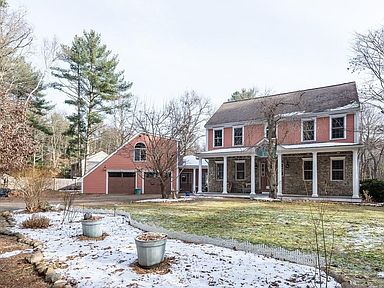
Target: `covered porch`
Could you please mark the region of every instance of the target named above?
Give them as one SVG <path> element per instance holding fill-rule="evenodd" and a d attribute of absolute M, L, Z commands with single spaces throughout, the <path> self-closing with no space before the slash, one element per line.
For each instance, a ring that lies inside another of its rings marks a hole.
<path fill-rule="evenodd" d="M 323 199 L 329 198 L 342 199 L 360 199 L 359 192 L 359 165 L 358 150 L 361 146 L 360 144 L 350 143 L 317 143 L 293 145 L 278 145 L 277 150 L 277 196 L 293 199 L 300 197 L 320 198 Z"/>
<path fill-rule="evenodd" d="M 267 191 L 266 158 L 265 149 L 252 147 L 241 147 L 237 148 L 232 148 L 201 152 L 197 156 L 199 159 L 199 174 L 202 173 L 202 164 L 203 159 L 207 159 L 209 163 L 207 182 L 208 182 L 208 190 L 210 193 L 231 194 L 237 194 L 256 195 L 254 194 Z M 198 192 L 201 193 L 203 186 L 199 181 L 198 186 Z"/>
<path fill-rule="evenodd" d="M 310 198 L 323 201 L 360 201 L 359 188 L 359 167 L 358 150 L 362 145 L 353 143 L 312 143 L 310 144 L 288 145 L 278 145 L 276 153 L 277 157 L 277 182 L 277 194 L 278 198 L 297 200 Z M 220 149 L 202 152 L 197 155 L 199 162 L 198 172 L 201 176 L 203 159 L 207 159 L 209 163 L 207 182 L 208 182 L 208 192 L 212 195 L 247 195 L 253 199 L 257 195 L 266 195 L 269 190 L 267 172 L 266 150 L 260 145 L 259 147 L 244 147 Z M 197 192 L 203 193 L 203 183 L 199 180 Z"/>

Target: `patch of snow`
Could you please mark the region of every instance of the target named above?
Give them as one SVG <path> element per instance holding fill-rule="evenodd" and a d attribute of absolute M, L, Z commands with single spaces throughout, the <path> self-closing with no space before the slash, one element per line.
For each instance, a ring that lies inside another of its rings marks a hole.
<path fill-rule="evenodd" d="M 305 111 L 295 111 L 293 112 L 281 114 L 278 116 L 283 117 L 289 117 L 298 116 L 302 115 L 306 113 Z"/>
<path fill-rule="evenodd" d="M 384 279 L 384 272 L 378 272 L 377 275 L 378 278 Z"/>
<path fill-rule="evenodd" d="M 198 199 L 196 198 L 198 197 L 191 196 L 190 197 L 186 197 L 174 199 L 164 199 L 160 198 L 152 199 L 148 199 L 136 201 L 138 203 L 162 203 L 177 202 L 190 201 Z"/>
<path fill-rule="evenodd" d="M 129 225 L 128 218 L 123 216 L 97 215 L 103 217 L 103 230 L 110 235 L 101 241 L 80 241 L 78 237 L 82 232 L 80 221 L 60 225 L 61 217 L 61 212 L 48 212 L 44 214 L 50 219 L 52 225 L 46 229 L 24 229 L 16 227 L 12 230 L 25 234 L 29 237 L 44 242 L 44 248 L 43 252 L 47 261 L 64 261 L 68 264 L 67 268 L 57 270 L 65 276 L 79 281 L 78 287 L 147 287 L 206 287 L 211 286 L 232 287 L 311 287 L 315 285 L 314 281 L 315 269 L 311 267 L 282 261 L 250 253 L 204 244 L 193 244 L 171 239 L 167 239 L 166 257 L 175 257 L 175 261 L 171 266 L 171 272 L 165 275 L 151 274 L 136 274 L 129 265 L 137 260 L 134 238 L 143 231 Z M 19 224 L 31 215 L 21 214 L 15 214 L 15 218 Z M 334 280 L 330 278 L 329 287 L 341 287 Z"/>
<path fill-rule="evenodd" d="M 325 112 L 332 112 L 346 110 L 357 108 L 359 108 L 359 104 L 355 101 L 351 103 L 344 106 L 330 109 L 325 110 Z"/>
<path fill-rule="evenodd" d="M 22 253 L 30 253 L 34 250 L 32 249 L 27 249 L 23 250 L 17 250 L 0 254 L 0 258 L 7 258 L 15 256 Z"/>
<path fill-rule="evenodd" d="M 369 225 L 364 225 L 357 227 L 350 227 L 348 228 L 346 237 L 342 240 L 345 244 L 349 244 L 347 248 L 348 249 L 369 250 L 373 248 L 378 247 L 384 243 L 384 228 L 380 227 L 373 227 Z"/>

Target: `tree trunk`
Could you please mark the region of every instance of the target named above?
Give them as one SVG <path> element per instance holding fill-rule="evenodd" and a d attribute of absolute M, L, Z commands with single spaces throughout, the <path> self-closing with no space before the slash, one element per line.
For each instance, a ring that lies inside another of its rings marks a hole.
<path fill-rule="evenodd" d="M 162 180 L 162 178 L 160 182 L 160 187 L 161 191 L 162 199 L 166 199 L 167 197 L 165 190 L 165 186 Z"/>

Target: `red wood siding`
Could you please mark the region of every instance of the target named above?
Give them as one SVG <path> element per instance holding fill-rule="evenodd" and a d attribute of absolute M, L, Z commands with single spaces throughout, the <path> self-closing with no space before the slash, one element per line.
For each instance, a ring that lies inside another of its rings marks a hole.
<path fill-rule="evenodd" d="M 330 139 L 330 116 L 316 118 L 316 142 L 326 142 L 330 141 L 335 142 L 343 142 L 354 143 L 354 137 L 355 123 L 354 119 L 355 115 L 354 112 L 346 115 L 346 139 Z M 300 144 L 301 143 L 301 119 L 295 119 L 297 120 L 285 121 L 281 121 L 278 123 L 277 136 L 279 140 L 279 144 Z M 253 125 L 246 125 L 244 128 L 244 146 L 253 146 L 255 145 L 264 138 L 265 124 L 255 124 Z M 232 128 L 230 127 L 224 129 L 224 147 L 213 148 L 213 129 L 208 129 L 208 150 L 234 147 L 232 145 Z"/>
<path fill-rule="evenodd" d="M 135 171 L 137 180 L 137 188 L 142 188 L 142 175 L 140 170 L 147 170 L 146 163 L 144 162 L 138 162 L 134 161 L 134 147 L 138 142 L 142 142 L 146 143 L 148 138 L 144 135 L 139 135 L 134 139 L 124 146 L 119 148 L 116 153 L 103 162 L 94 170 L 83 178 L 83 193 L 93 193 L 106 194 L 106 181 L 107 176 L 106 172 L 117 171 Z M 176 142 L 171 140 L 165 140 L 170 142 L 167 149 L 172 149 L 176 151 Z M 172 187 L 176 187 L 175 183 L 175 177 L 173 177 Z M 173 175 L 176 175 L 176 170 L 172 171 Z M 176 162 L 175 164 L 175 170 L 176 168 Z"/>

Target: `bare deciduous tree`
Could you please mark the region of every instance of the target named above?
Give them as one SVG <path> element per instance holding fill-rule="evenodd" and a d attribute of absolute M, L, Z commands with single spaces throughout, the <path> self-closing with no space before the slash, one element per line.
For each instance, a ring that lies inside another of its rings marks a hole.
<path fill-rule="evenodd" d="M 175 171 L 176 169 L 178 157 L 177 144 L 175 139 L 177 135 L 175 130 L 171 124 L 171 111 L 165 108 L 161 110 L 145 109 L 141 112 L 137 113 L 136 124 L 138 129 L 145 134 L 146 153 L 145 170 L 153 172 L 156 178 L 158 178 L 160 182 L 160 187 L 162 198 L 167 198 L 165 188 L 171 176 L 171 172 Z"/>
<path fill-rule="evenodd" d="M 28 124 L 26 120 L 26 113 L 24 105 L 21 104 L 10 99 L 9 95 L 4 92 L 0 94 L 0 170 L 0 174 L 11 172 L 23 168 L 26 164 L 28 156 L 32 155 L 36 148 L 36 144 L 33 139 L 31 127 Z"/>
<path fill-rule="evenodd" d="M 173 123 L 175 139 L 178 141 L 179 153 L 181 157 L 197 152 L 196 150 L 199 140 L 204 136 L 203 125 L 211 115 L 212 111 L 210 101 L 207 99 L 200 96 L 194 91 L 187 91 L 181 96 L 171 101 L 168 106 L 169 114 L 172 120 L 171 125 Z"/>
<path fill-rule="evenodd" d="M 365 105 L 363 106 L 361 123 L 362 125 L 362 142 L 364 146 L 360 151 L 361 161 L 361 173 L 362 179 L 372 178 L 375 179 L 384 179 L 384 167 L 383 163 L 384 159 L 384 115 L 376 108 Z"/>
<path fill-rule="evenodd" d="M 265 123 L 265 142 L 265 146 L 267 157 L 267 166 L 266 173 L 269 184 L 269 193 L 271 198 L 276 198 L 277 196 L 276 190 L 277 182 L 277 155 L 276 153 L 277 145 L 282 144 L 286 138 L 289 132 L 289 130 L 278 129 L 279 123 L 286 121 L 290 121 L 291 130 L 295 125 L 295 121 L 297 116 L 297 112 L 288 113 L 284 113 L 284 111 L 291 110 L 292 107 L 299 107 L 303 99 L 302 100 L 303 93 L 298 93 L 288 99 L 278 96 L 268 96 L 254 99 L 260 103 L 260 108 L 262 119 Z M 255 121 L 251 121 L 247 124 L 253 127 L 258 127 L 254 124 L 260 123 L 260 118 Z M 252 133 L 253 129 L 249 129 L 248 133 Z M 257 143 L 253 143 L 255 146 Z"/>
<path fill-rule="evenodd" d="M 354 57 L 350 61 L 350 69 L 354 72 L 365 72 L 365 84 L 362 90 L 364 97 L 369 100 L 370 104 L 374 105 L 383 111 L 384 109 L 384 27 L 370 31 L 366 34 L 361 34 L 357 33 L 355 36 L 355 43 L 352 47 L 355 53 Z"/>

